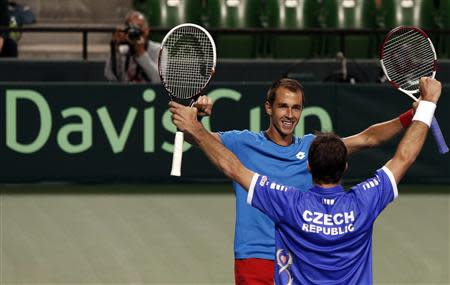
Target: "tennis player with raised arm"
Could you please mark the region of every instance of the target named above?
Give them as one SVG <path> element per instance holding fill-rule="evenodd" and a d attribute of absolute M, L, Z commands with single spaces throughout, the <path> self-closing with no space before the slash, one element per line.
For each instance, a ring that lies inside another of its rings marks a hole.
<path fill-rule="evenodd" d="M 222 144 L 197 121 L 197 109 L 171 103 L 172 119 L 177 128 L 190 136 L 219 170 L 240 185 L 248 192 L 246 200 L 248 204 L 266 214 L 275 224 L 275 278 L 275 284 L 372 284 L 372 233 L 374 221 L 384 208 L 398 196 L 397 185 L 408 169 L 413 164 L 423 145 L 441 92 L 441 85 L 437 80 L 429 78 L 420 78 L 420 89 L 422 97 L 410 126 L 400 142 L 393 158 L 377 171 L 374 176 L 345 191 L 340 184 L 341 177 L 347 167 L 348 150 L 343 140 L 333 134 L 320 134 L 313 139 L 308 156 L 308 169 L 311 173 L 314 184 L 308 191 L 299 191 L 282 180 L 272 180 L 270 172 L 257 173 L 244 166 L 235 155 Z"/>
<path fill-rule="evenodd" d="M 274 82 L 268 91 L 265 103 L 265 110 L 270 119 L 270 124 L 267 130 L 259 132 L 252 132 L 247 130 L 212 133 L 213 137 L 234 153 L 246 167 L 257 173 L 270 174 L 271 178 L 296 187 L 302 191 L 309 189 L 312 185 L 311 176 L 307 169 L 308 153 L 309 147 L 315 136 L 307 135 L 300 137 L 294 137 L 294 131 L 299 121 L 305 102 L 304 90 L 301 84 L 296 80 L 284 78 Z M 273 285 L 275 250 L 275 233 L 273 221 L 263 213 L 253 208 L 246 203 L 247 193 L 238 183 L 232 182 L 236 195 L 236 216 L 234 245 L 235 267 L 235 285 Z M 349 154 L 364 148 L 375 147 L 392 138 L 399 133 L 410 124 L 414 112 L 410 110 L 398 118 L 372 126 L 360 133 L 343 139 L 345 145 Z M 211 103 L 209 98 L 202 96 L 198 101 L 196 105 L 203 115 L 211 114 Z M 194 144 L 196 143 L 186 135 L 185 139 Z"/>

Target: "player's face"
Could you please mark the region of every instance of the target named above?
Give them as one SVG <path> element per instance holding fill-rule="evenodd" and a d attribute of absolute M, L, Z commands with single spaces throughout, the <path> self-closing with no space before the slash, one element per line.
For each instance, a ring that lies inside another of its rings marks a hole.
<path fill-rule="evenodd" d="M 270 128 L 272 132 L 276 132 L 278 136 L 285 137 L 292 136 L 294 132 L 295 128 L 299 121 L 301 115 L 303 102 L 302 101 L 302 94 L 299 92 L 294 92 L 287 89 L 283 87 L 277 88 L 275 99 L 271 106 L 267 101 L 266 106 L 266 111 L 271 118 L 271 123 Z"/>

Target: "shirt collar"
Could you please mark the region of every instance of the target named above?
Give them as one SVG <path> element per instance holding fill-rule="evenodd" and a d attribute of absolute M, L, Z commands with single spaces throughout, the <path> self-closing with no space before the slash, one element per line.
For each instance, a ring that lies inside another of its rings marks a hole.
<path fill-rule="evenodd" d="M 313 187 L 309 190 L 311 191 L 318 194 L 322 194 L 326 195 L 333 194 L 340 194 L 345 192 L 345 190 L 343 186 L 342 185 L 338 185 L 334 187 L 328 188 L 324 188 L 317 185 L 313 185 Z"/>

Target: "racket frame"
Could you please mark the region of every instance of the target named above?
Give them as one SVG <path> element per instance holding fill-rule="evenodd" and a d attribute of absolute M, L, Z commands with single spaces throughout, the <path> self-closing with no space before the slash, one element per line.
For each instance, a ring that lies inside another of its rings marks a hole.
<path fill-rule="evenodd" d="M 215 42 L 209 32 L 204 28 L 198 25 L 191 23 L 186 23 L 175 26 L 166 34 L 161 43 L 161 46 L 158 58 L 158 70 L 163 87 L 165 88 L 169 96 L 170 100 L 174 100 L 175 98 L 179 100 L 190 100 L 189 106 L 192 107 L 196 99 L 202 92 L 207 86 L 214 75 L 217 61 L 217 55 Z M 188 98 L 181 99 L 174 96 L 173 91 L 169 87 L 165 80 L 160 68 L 161 64 L 161 59 L 165 46 L 165 44 L 171 35 L 177 30 L 185 27 L 192 27 L 198 29 L 204 33 L 208 38 L 210 42 L 212 47 L 213 57 L 213 62 L 210 75 L 208 79 L 200 90 L 192 96 Z M 172 159 L 172 163 L 170 175 L 173 176 L 181 176 L 181 168 L 183 152 L 184 133 L 178 130 L 177 130 L 175 134 L 173 154 Z"/>
<path fill-rule="evenodd" d="M 434 61 L 433 59 L 432 73 L 429 77 L 434 79 L 436 74 L 437 66 L 437 56 L 436 51 L 432 42 L 428 35 L 422 30 L 416 27 L 410 26 L 400 26 L 391 30 L 385 37 L 380 49 L 380 63 L 383 71 L 388 81 L 394 88 L 399 90 L 408 96 L 415 101 L 417 102 L 420 100 L 414 95 L 419 93 L 419 89 L 412 91 L 410 91 L 400 87 L 400 84 L 392 80 L 389 75 L 384 63 L 384 48 L 387 42 L 391 37 L 395 33 L 402 29 L 409 30 L 414 30 L 420 33 L 423 37 L 427 39 L 433 53 Z M 449 150 L 448 146 L 447 146 L 441 130 L 439 126 L 435 117 L 434 116 L 431 125 L 432 133 L 437 143 L 439 152 L 443 154 L 447 153 Z"/>
<path fill-rule="evenodd" d="M 193 27 L 198 29 L 202 31 L 208 38 L 212 44 L 213 56 L 213 62 L 212 71 L 210 76 L 208 80 L 197 94 L 194 95 L 188 98 L 182 100 L 188 100 L 197 97 L 206 87 L 209 83 L 215 72 L 216 65 L 217 61 L 217 55 L 215 42 L 209 32 L 204 28 L 196 24 L 190 23 L 185 23 L 176 26 L 173 28 L 166 34 L 161 43 L 161 46 L 158 58 L 158 70 L 161 81 L 164 87 L 169 94 L 170 99 L 177 98 L 173 94 L 172 90 L 168 87 L 163 75 L 161 71 L 160 65 L 161 59 L 166 42 L 173 32 L 181 28 L 186 27 Z"/>

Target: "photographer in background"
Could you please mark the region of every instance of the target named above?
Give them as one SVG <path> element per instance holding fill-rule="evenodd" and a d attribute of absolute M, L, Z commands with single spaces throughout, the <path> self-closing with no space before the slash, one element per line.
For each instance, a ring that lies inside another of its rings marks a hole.
<path fill-rule="evenodd" d="M 111 38 L 111 52 L 106 62 L 105 69 L 105 76 L 109 81 L 130 82 L 138 82 L 159 83 L 160 79 L 158 71 L 157 64 L 160 47 L 160 43 L 154 42 L 149 40 L 150 27 L 144 15 L 137 11 L 132 11 L 127 14 L 124 26 L 118 28 Z"/>
<path fill-rule="evenodd" d="M 10 33 L 6 31 L 0 33 L 0 57 L 18 57 L 18 50 L 17 43 L 10 37 Z M 10 16 L 8 8 L 8 1 L 4 0 L 0 0 L 0 26 L 5 28 L 10 26 Z"/>

